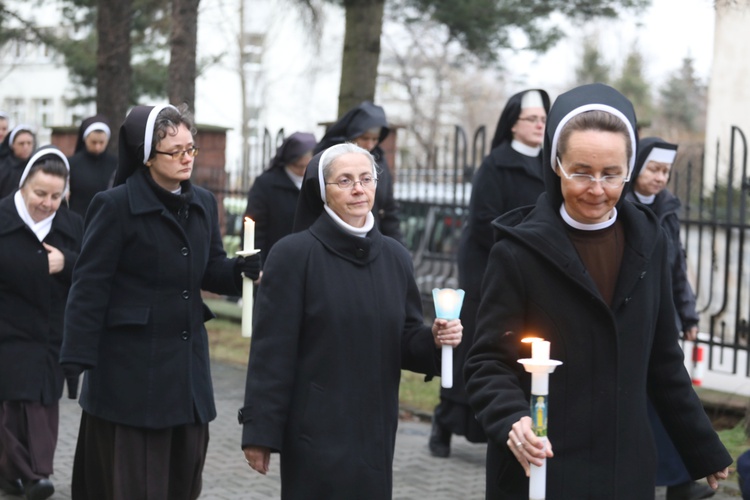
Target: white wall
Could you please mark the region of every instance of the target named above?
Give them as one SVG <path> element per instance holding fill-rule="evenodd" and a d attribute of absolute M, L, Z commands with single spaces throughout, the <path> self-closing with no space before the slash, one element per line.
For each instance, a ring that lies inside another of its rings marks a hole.
<path fill-rule="evenodd" d="M 750 44 L 750 6 L 748 0 L 739 2 L 719 2 L 716 13 L 713 64 L 708 94 L 708 102 L 705 164 L 708 170 L 707 179 L 713 180 L 716 162 L 716 141 L 720 141 L 719 178 L 725 181 L 728 168 L 731 125 L 739 126 L 750 140 L 750 60 L 747 56 L 747 49 Z M 742 153 L 736 148 L 736 153 Z"/>

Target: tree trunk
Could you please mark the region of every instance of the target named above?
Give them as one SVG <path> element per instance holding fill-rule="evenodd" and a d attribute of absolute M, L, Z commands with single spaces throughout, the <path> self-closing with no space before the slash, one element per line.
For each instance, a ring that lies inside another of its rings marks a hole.
<path fill-rule="evenodd" d="M 168 70 L 168 79 L 167 90 L 170 103 L 177 105 L 186 103 L 194 114 L 195 94 L 197 34 L 198 9 L 200 0 L 172 0 L 172 19 L 170 39 L 171 54 Z"/>
<path fill-rule="evenodd" d="M 380 50 L 380 39 L 381 35 L 385 0 L 345 0 L 344 4 L 346 11 L 346 21 L 338 111 L 339 116 L 365 100 L 374 101 Z"/>
<path fill-rule="evenodd" d="M 118 134 L 119 126 L 124 120 L 128 108 L 131 89 L 132 70 L 131 65 L 131 30 L 133 14 L 133 0 L 97 0 L 97 30 L 98 38 L 97 61 L 97 112 L 107 117 L 113 128 L 113 132 L 109 145 L 111 151 L 117 151 Z"/>

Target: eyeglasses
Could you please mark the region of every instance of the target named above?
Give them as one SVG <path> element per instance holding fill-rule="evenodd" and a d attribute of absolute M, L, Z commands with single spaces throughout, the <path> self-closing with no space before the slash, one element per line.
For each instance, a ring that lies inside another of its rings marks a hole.
<path fill-rule="evenodd" d="M 556 160 L 559 167 L 565 178 L 571 181 L 581 187 L 589 187 L 596 182 L 601 183 L 602 187 L 615 188 L 619 188 L 629 179 L 622 175 L 607 175 L 597 178 L 589 174 L 574 173 L 569 175 L 563 168 L 558 156 Z"/>
<path fill-rule="evenodd" d="M 184 156 L 187 155 L 191 157 L 195 157 L 198 155 L 199 149 L 198 147 L 192 147 L 187 149 L 171 153 L 155 150 L 155 153 L 162 154 L 169 157 L 174 160 L 180 159 Z"/>
<path fill-rule="evenodd" d="M 546 120 L 546 116 L 542 116 L 532 115 L 533 116 L 519 117 L 518 120 L 521 121 L 525 121 L 534 124 L 540 123 L 542 124 L 546 124 L 547 118 Z"/>
<path fill-rule="evenodd" d="M 337 185 L 340 189 L 345 190 L 352 190 L 358 182 L 363 188 L 367 188 L 375 186 L 377 179 L 372 176 L 366 176 L 357 181 L 347 178 L 343 178 L 336 182 L 328 182 L 324 184 L 329 185 Z"/>

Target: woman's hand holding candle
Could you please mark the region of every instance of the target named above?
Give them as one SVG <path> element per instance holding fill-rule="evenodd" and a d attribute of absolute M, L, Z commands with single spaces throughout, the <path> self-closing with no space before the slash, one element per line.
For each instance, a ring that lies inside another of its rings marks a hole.
<path fill-rule="evenodd" d="M 544 440 L 535 435 L 533 429 L 531 417 L 525 416 L 513 424 L 506 443 L 524 469 L 527 477 L 530 477 L 530 463 L 538 466 L 542 466 L 544 458 L 553 458 L 552 446 L 549 440 Z"/>
<path fill-rule="evenodd" d="M 461 343 L 463 328 L 460 319 L 447 320 L 439 318 L 434 320 L 432 327 L 432 332 L 436 348 L 440 348 L 444 346 L 456 347 Z"/>

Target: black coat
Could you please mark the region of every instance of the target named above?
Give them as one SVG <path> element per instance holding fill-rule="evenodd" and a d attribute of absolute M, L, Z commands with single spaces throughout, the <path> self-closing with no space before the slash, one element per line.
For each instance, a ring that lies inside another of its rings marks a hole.
<path fill-rule="evenodd" d="M 647 205 L 656 215 L 660 224 L 666 231 L 669 245 L 669 266 L 672 271 L 672 282 L 673 298 L 679 322 L 678 329 L 683 332 L 698 324 L 699 318 L 696 308 L 696 298 L 688 279 L 685 253 L 680 240 L 680 227 L 679 214 L 681 205 L 679 199 L 672 194 L 667 188 L 656 195 L 653 204 Z M 626 194 L 627 199 L 638 202 L 632 191 Z"/>
<path fill-rule="evenodd" d="M 59 249 L 65 257 L 64 269 L 60 272 L 50 276 L 47 253 L 39 240 L 18 215 L 12 195 L 0 200 L 0 401 L 35 401 L 49 406 L 61 397 L 64 378 L 58 361 L 63 329 L 63 315 L 74 265 L 78 256 L 83 234 L 83 220 L 63 206 L 57 211 L 51 229 L 44 242 Z"/>
<path fill-rule="evenodd" d="M 471 404 L 489 437 L 487 499 L 528 499 L 528 480 L 506 444 L 512 423 L 529 414 L 529 377 L 516 360 L 530 355 L 518 340 L 529 333 L 551 342 L 551 358 L 564 362 L 549 378 L 549 438 L 556 455 L 547 462 L 547 496 L 548 500 L 577 498 L 646 499 L 654 497 L 655 449 L 646 410 L 648 393 L 692 476 L 699 479 L 729 466 L 731 459 L 711 426 L 683 365 L 683 354 L 677 341 L 666 240 L 652 212 L 628 202 L 621 203 L 617 219 L 622 220 L 626 238 L 623 259 L 611 307 L 605 303 L 578 256 L 557 210 L 545 193 L 535 207 L 510 213 L 495 222 L 499 240 L 493 247 L 483 288 L 475 342 L 466 361 L 467 388 Z"/>
<path fill-rule="evenodd" d="M 283 237 L 292 233 L 297 203 L 300 191 L 288 175 L 283 167 L 276 167 L 263 172 L 254 182 L 249 192 L 245 215 L 255 220 L 255 247 L 260 249 L 261 261 L 265 262 L 270 248 Z"/>
<path fill-rule="evenodd" d="M 96 155 L 89 153 L 84 147 L 69 158 L 70 170 L 70 192 L 69 203 L 70 209 L 84 217 L 91 200 L 96 193 L 110 187 L 117 164 L 117 158 L 113 155 L 106 152 Z"/>
<path fill-rule="evenodd" d="M 537 157 L 530 157 L 514 150 L 509 142 L 505 142 L 491 151 L 484 160 L 472 180 L 472 190 L 467 221 L 461 236 L 459 251 L 459 284 L 466 292 L 466 298 L 478 300 L 487 260 L 494 241 L 494 231 L 491 224 L 496 218 L 516 208 L 534 204 L 539 195 L 545 190 L 542 168 L 541 152 Z"/>
<path fill-rule="evenodd" d="M 4 156 L 0 160 L 0 198 L 3 198 L 15 192 L 19 187 L 19 183 L 27 162 L 27 160 L 23 160 L 18 158 L 11 152 Z"/>
<path fill-rule="evenodd" d="M 509 142 L 503 142 L 486 157 L 472 180 L 472 190 L 467 221 L 461 236 L 458 254 L 459 285 L 466 293 L 461 313 L 464 335 L 463 340 L 454 353 L 454 384 L 452 389 L 441 388 L 441 397 L 457 403 L 467 404 L 463 372 L 463 361 L 472 343 L 480 297 L 481 286 L 491 248 L 494 242 L 493 220 L 511 210 L 522 206 L 533 205 L 544 190 L 541 155 L 530 157 L 514 150 Z"/>
<path fill-rule="evenodd" d="M 80 400 L 82 408 L 90 414 L 115 423 L 144 428 L 163 428 L 190 423 L 206 423 L 216 416 L 210 372 L 207 335 L 203 322 L 214 316 L 201 300 L 201 289 L 223 294 L 237 294 L 234 260 L 226 258 L 219 230 L 216 200 L 210 192 L 194 185 L 185 229 L 170 212 L 147 181 L 145 169 L 141 168 L 122 185 L 96 194 L 89 208 L 81 254 L 75 270 L 67 308 L 61 361 L 91 366 L 84 378 Z"/>
<path fill-rule="evenodd" d="M 338 499 L 381 500 L 391 498 L 393 457 L 398 419 L 398 391 L 401 368 L 428 374 L 438 373 L 440 351 L 435 347 L 430 327 L 423 324 L 420 297 L 407 249 L 374 229 L 364 238 L 347 235 L 324 212 L 310 229 L 295 233 L 279 241 L 270 252 L 256 301 L 253 338 L 247 376 L 242 444 L 264 446 L 281 452 L 282 499 Z"/>

